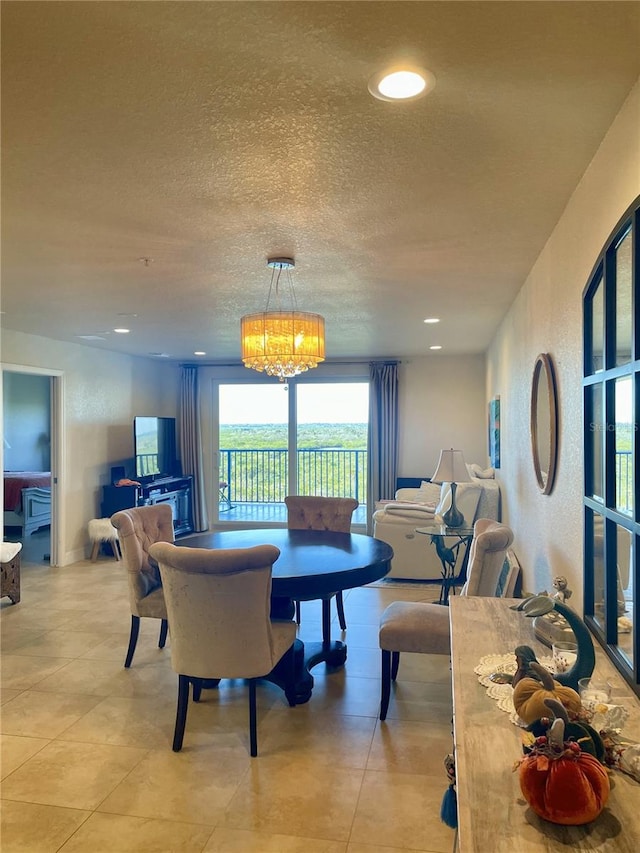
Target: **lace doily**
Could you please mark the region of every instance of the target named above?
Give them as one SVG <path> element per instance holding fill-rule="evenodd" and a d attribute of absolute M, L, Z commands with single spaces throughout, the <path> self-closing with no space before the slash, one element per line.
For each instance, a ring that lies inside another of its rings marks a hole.
<path fill-rule="evenodd" d="M 499 709 L 508 714 L 511 722 L 515 725 L 523 728 L 527 725 L 516 713 L 513 703 L 513 689 L 511 684 L 501 684 L 491 681 L 490 674 L 498 672 L 514 675 L 517 668 L 515 654 L 513 653 L 488 655 L 481 658 L 479 663 L 474 669 L 479 681 L 487 690 L 487 695 L 496 701 Z M 552 658 L 540 658 L 539 662 L 548 669 L 552 668 Z"/>
<path fill-rule="evenodd" d="M 508 714 L 511 722 L 518 727 L 525 728 L 527 724 L 522 720 L 516 712 L 513 703 L 513 689 L 511 684 L 501 684 L 491 681 L 490 674 L 498 672 L 514 675 L 517 668 L 514 652 L 506 654 L 495 654 L 482 657 L 474 670 L 478 677 L 479 682 L 486 688 L 488 696 L 496 702 L 499 709 Z M 629 716 L 629 711 L 624 706 L 612 704 L 601 704 L 596 707 L 592 721 L 592 725 L 598 730 L 610 730 L 619 733 Z M 549 657 L 541 657 L 538 662 L 553 672 L 553 659 Z"/>

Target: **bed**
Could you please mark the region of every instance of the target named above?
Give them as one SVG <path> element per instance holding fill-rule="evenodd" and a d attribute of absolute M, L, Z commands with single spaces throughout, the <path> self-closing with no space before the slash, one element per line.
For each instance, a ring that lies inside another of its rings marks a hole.
<path fill-rule="evenodd" d="M 3 472 L 4 490 L 4 528 L 17 527 L 21 529 L 20 538 L 26 538 L 40 528 L 51 524 L 51 476 L 50 472 Z"/>

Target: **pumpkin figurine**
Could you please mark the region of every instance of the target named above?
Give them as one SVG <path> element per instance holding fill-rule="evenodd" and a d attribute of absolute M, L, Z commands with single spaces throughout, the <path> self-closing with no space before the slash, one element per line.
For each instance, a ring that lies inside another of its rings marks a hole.
<path fill-rule="evenodd" d="M 581 703 L 580 696 L 572 688 L 564 686 L 554 680 L 550 672 L 538 662 L 533 661 L 529 664 L 529 668 L 537 677 L 524 677 L 516 685 L 513 692 L 513 702 L 516 713 L 525 723 L 530 724 L 544 716 L 548 715 L 548 709 L 545 703 L 545 699 L 556 699 L 567 709 L 576 713 L 581 709 Z"/>
<path fill-rule="evenodd" d="M 524 798 L 538 816 L 552 823 L 569 826 L 586 824 L 596 819 L 606 805 L 610 790 L 609 779 L 606 769 L 594 756 L 582 751 L 578 743 L 574 741 L 564 741 L 566 713 L 553 720 L 546 736 L 538 737 L 529 754 L 524 757 L 519 764 L 519 782 Z M 551 709 L 560 710 L 554 702 Z"/>
<path fill-rule="evenodd" d="M 581 719 L 570 720 L 566 710 L 561 703 L 553 699 L 545 699 L 545 705 L 553 712 L 553 716 L 562 718 L 565 724 L 564 740 L 575 741 L 580 746 L 581 750 L 595 756 L 601 763 L 605 762 L 606 751 L 602 736 L 590 725 Z M 553 719 L 547 716 L 539 719 L 528 725 L 526 729 L 531 740 L 523 745 L 524 752 L 529 753 L 535 744 L 535 738 L 546 735 Z"/>

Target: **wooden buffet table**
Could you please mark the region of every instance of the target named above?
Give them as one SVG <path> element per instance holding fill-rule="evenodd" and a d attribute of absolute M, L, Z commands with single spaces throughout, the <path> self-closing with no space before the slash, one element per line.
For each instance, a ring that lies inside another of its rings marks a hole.
<path fill-rule="evenodd" d="M 453 597 L 449 599 L 451 628 L 454 725 L 458 810 L 458 850 L 462 853 L 531 853 L 579 850 L 637 852 L 640 848 L 640 783 L 617 770 L 610 771 L 611 793 L 606 809 L 594 822 L 581 827 L 556 826 L 537 817 L 521 795 L 517 772 L 512 772 L 513 764 L 522 754 L 520 730 L 487 694 L 474 670 L 484 655 L 508 653 L 521 644 L 531 645 L 539 657 L 550 656 L 550 650 L 534 639 L 532 621 L 521 613 L 508 609 L 513 600 L 495 598 Z M 613 687 L 612 702 L 623 705 L 631 711 L 623 732 L 631 741 L 640 742 L 640 703 L 596 642 L 596 675 L 609 681 Z"/>

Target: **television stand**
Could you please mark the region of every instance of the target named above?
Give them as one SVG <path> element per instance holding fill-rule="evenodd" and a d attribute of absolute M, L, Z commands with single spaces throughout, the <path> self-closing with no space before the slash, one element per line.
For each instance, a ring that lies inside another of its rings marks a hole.
<path fill-rule="evenodd" d="M 173 513 L 174 532 L 177 537 L 193 532 L 192 487 L 194 479 L 190 476 L 165 478 L 145 483 L 140 486 L 122 486 L 108 485 L 102 487 L 102 496 L 101 511 L 102 517 L 111 517 L 115 512 L 125 509 L 167 503 L 171 505 Z"/>

